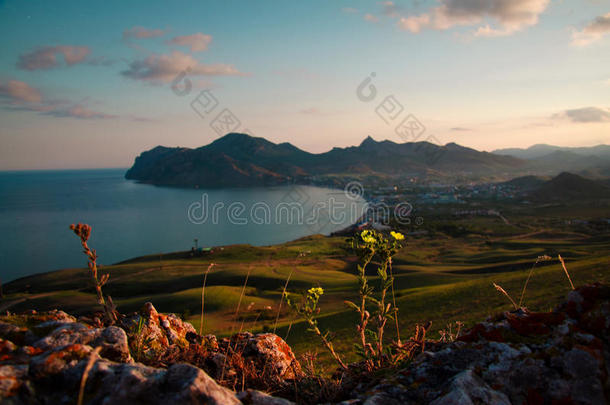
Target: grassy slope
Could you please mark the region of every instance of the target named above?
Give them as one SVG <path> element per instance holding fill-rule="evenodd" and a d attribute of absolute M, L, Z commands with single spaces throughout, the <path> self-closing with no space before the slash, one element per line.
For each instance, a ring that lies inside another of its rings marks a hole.
<path fill-rule="evenodd" d="M 356 284 L 355 271 L 356 257 L 348 251 L 344 238 L 314 236 L 267 248 L 243 245 L 229 246 L 202 257 L 191 258 L 188 254 L 143 257 L 116 265 L 102 267 L 102 273 L 111 273 L 110 281 L 104 288 L 123 312 L 135 311 L 146 301 L 152 301 L 159 311 L 185 314 L 198 329 L 203 274 L 210 262 L 217 263 L 207 278 L 204 333 L 228 334 L 240 328 L 254 330 L 273 329 L 283 286 L 290 274 L 289 290 L 298 292 L 315 285 L 321 285 L 326 292 L 321 301 L 322 314 L 319 325 L 335 332 L 337 349 L 349 357 L 356 319 L 356 315 L 347 310 L 342 301 L 355 298 Z M 459 320 L 469 325 L 499 311 L 511 308 L 508 300 L 493 289 L 491 283 L 498 282 L 517 300 L 532 263 L 538 255 L 562 253 L 576 285 L 596 281 L 610 282 L 610 238 L 604 235 L 593 238 L 575 233 L 550 232 L 523 237 L 511 236 L 496 239 L 474 234 L 455 239 L 436 234 L 434 238 L 408 238 L 406 247 L 396 256 L 394 269 L 396 300 L 400 310 L 400 326 L 402 338 L 411 335 L 415 324 L 432 321 L 434 335 L 449 322 Z M 16 312 L 33 308 L 39 310 L 59 308 L 76 313 L 96 308 L 93 292 L 87 288 L 88 277 L 86 269 L 71 269 L 19 279 L 5 286 L 6 296 L 0 307 L 13 303 L 9 310 Z M 569 284 L 559 264 L 538 266 L 528 288 L 525 303 L 532 310 L 549 310 L 569 292 Z M 310 350 L 322 352 L 321 345 L 283 309 L 278 325 L 279 335 L 288 337 L 288 341 L 298 353 Z M 241 306 L 239 320 L 234 316 L 247 274 L 248 280 Z M 394 334 L 394 324 L 388 326 L 389 336 Z M 322 353 L 322 364 L 328 365 L 328 358 Z"/>

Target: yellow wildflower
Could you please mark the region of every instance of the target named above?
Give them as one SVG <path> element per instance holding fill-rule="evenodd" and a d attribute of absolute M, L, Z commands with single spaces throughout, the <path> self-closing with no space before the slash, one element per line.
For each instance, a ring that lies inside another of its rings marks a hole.
<path fill-rule="evenodd" d="M 398 232 L 390 231 L 392 237 L 397 240 L 402 240 L 404 239 L 404 235 Z"/>

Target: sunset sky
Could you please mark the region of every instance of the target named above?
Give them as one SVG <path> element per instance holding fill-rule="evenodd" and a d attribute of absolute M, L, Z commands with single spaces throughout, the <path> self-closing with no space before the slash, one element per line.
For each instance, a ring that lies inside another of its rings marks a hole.
<path fill-rule="evenodd" d="M 138 154 L 157 145 L 198 147 L 215 140 L 225 128 L 295 145 L 312 153 L 360 143 L 366 136 L 404 142 L 394 128 L 410 114 L 427 129 L 418 139 L 444 144 L 452 142 L 482 150 L 546 143 L 564 146 L 589 146 L 610 142 L 610 0 L 535 0 L 295 1 L 150 1 L 60 2 L 0 1 L 0 34 L 3 42 L 0 62 L 0 170 L 64 168 L 129 167 Z"/>

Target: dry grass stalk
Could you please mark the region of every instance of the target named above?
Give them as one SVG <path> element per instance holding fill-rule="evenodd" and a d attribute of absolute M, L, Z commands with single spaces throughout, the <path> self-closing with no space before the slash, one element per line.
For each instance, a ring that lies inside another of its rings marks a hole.
<path fill-rule="evenodd" d="M 240 296 L 236 310 L 235 317 L 235 321 L 237 322 L 238 320 L 241 303 L 244 296 L 247 285 L 248 280 L 251 272 L 251 265 L 248 270 Z M 239 331 L 241 334 L 242 330 L 241 326 Z"/>
<path fill-rule="evenodd" d="M 394 310 L 397 312 L 394 315 L 395 324 L 397 337 L 397 343 L 399 344 L 401 343 L 399 327 L 398 316 L 398 307 L 396 306 L 396 302 L 394 288 L 394 283 L 392 283 L 391 288 L 392 298 Z M 389 264 L 390 276 L 393 280 L 392 260 L 392 257 L 390 256 L 388 262 L 389 260 Z"/>
<path fill-rule="evenodd" d="M 115 309 L 112 303 L 110 306 L 106 304 L 102 291 L 102 286 L 109 280 L 109 274 L 102 275 L 101 279 L 98 279 L 98 269 L 96 261 L 98 257 L 96 253 L 95 249 L 90 249 L 87 243 L 91 234 L 92 227 L 87 224 L 78 223 L 70 225 L 70 229 L 79 237 L 83 249 L 83 253 L 88 257 L 88 267 L 90 271 L 93 284 L 96 292 L 98 305 L 103 306 L 108 323 L 113 324 L 116 322 L 116 316 Z"/>
<path fill-rule="evenodd" d="M 294 268 L 289 274 L 283 289 L 280 301 L 278 308 L 277 314 L 274 325 L 273 332 L 275 335 L 277 328 L 277 324 L 278 324 L 281 311 L 282 305 L 289 281 L 291 277 L 294 270 Z"/>
<path fill-rule="evenodd" d="M 249 266 L 248 270 L 240 296 L 234 317 L 234 322 L 237 322 L 239 314 L 241 304 L 243 297 L 245 294 L 245 290 L 247 286 L 248 279 L 251 272 L 252 266 Z M 220 378 L 221 382 L 224 378 L 225 372 L 226 371 L 227 359 L 229 357 L 229 353 L 234 349 L 231 346 L 231 341 L 229 340 L 227 347 L 227 351 L 225 354 L 225 359 L 224 359 Z M 241 326 L 239 331 L 241 334 Z M 233 333 L 233 326 L 231 330 Z"/>
<path fill-rule="evenodd" d="M 519 303 L 519 307 L 522 307 L 522 304 L 526 290 L 528 284 L 531 277 L 533 273 L 534 269 L 539 262 L 544 261 L 551 260 L 552 258 L 551 257 L 546 255 L 541 255 L 543 256 L 538 256 L 529 273 L 523 288 Z"/>
<path fill-rule="evenodd" d="M 80 405 L 83 405 L 85 387 L 88 376 L 96 360 L 97 356 L 101 350 L 101 346 L 97 346 L 91 353 L 82 375 L 79 392 L 77 404 Z"/>
<path fill-rule="evenodd" d="M 509 294 L 499 285 L 495 283 L 493 283 L 493 285 L 497 291 L 498 291 L 506 296 L 511 302 L 516 310 L 519 308 L 515 302 Z"/>
<path fill-rule="evenodd" d="M 565 265 L 565 262 L 561 255 L 558 255 L 558 258 L 562 265 L 564 271 L 570 283 L 572 290 L 576 289 L 575 288 L 567 269 Z"/>
<path fill-rule="evenodd" d="M 201 302 L 200 326 L 199 331 L 199 335 L 203 334 L 204 312 L 205 292 L 205 288 L 208 274 L 211 269 L 215 264 L 211 262 L 204 274 L 204 278 L 202 287 Z"/>

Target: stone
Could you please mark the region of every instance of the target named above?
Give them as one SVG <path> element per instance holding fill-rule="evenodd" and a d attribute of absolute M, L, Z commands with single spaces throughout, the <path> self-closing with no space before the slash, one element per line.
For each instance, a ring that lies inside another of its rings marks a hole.
<path fill-rule="evenodd" d="M 252 362 L 257 366 L 261 373 L 277 380 L 294 379 L 302 376 L 302 371 L 299 363 L 291 349 L 285 341 L 280 337 L 271 333 L 266 333 L 254 335 L 250 333 L 247 332 L 234 335 L 230 338 L 229 343 L 244 359 Z"/>
<path fill-rule="evenodd" d="M 257 390 L 248 389 L 237 394 L 237 398 L 245 405 L 294 405 L 295 403 L 284 398 L 274 397 L 270 395 Z"/>
<path fill-rule="evenodd" d="M 452 380 L 449 393 L 431 402 L 430 405 L 511 405 L 511 403 L 505 394 L 494 390 L 490 387 L 479 377 L 470 370 L 466 370 L 456 375 Z"/>
<path fill-rule="evenodd" d="M 93 341 L 92 346 L 95 347 L 101 346 L 100 356 L 118 362 L 131 362 L 132 360 L 129 347 L 127 335 L 123 329 L 115 326 L 110 326 L 102 330 L 101 334 Z"/>

